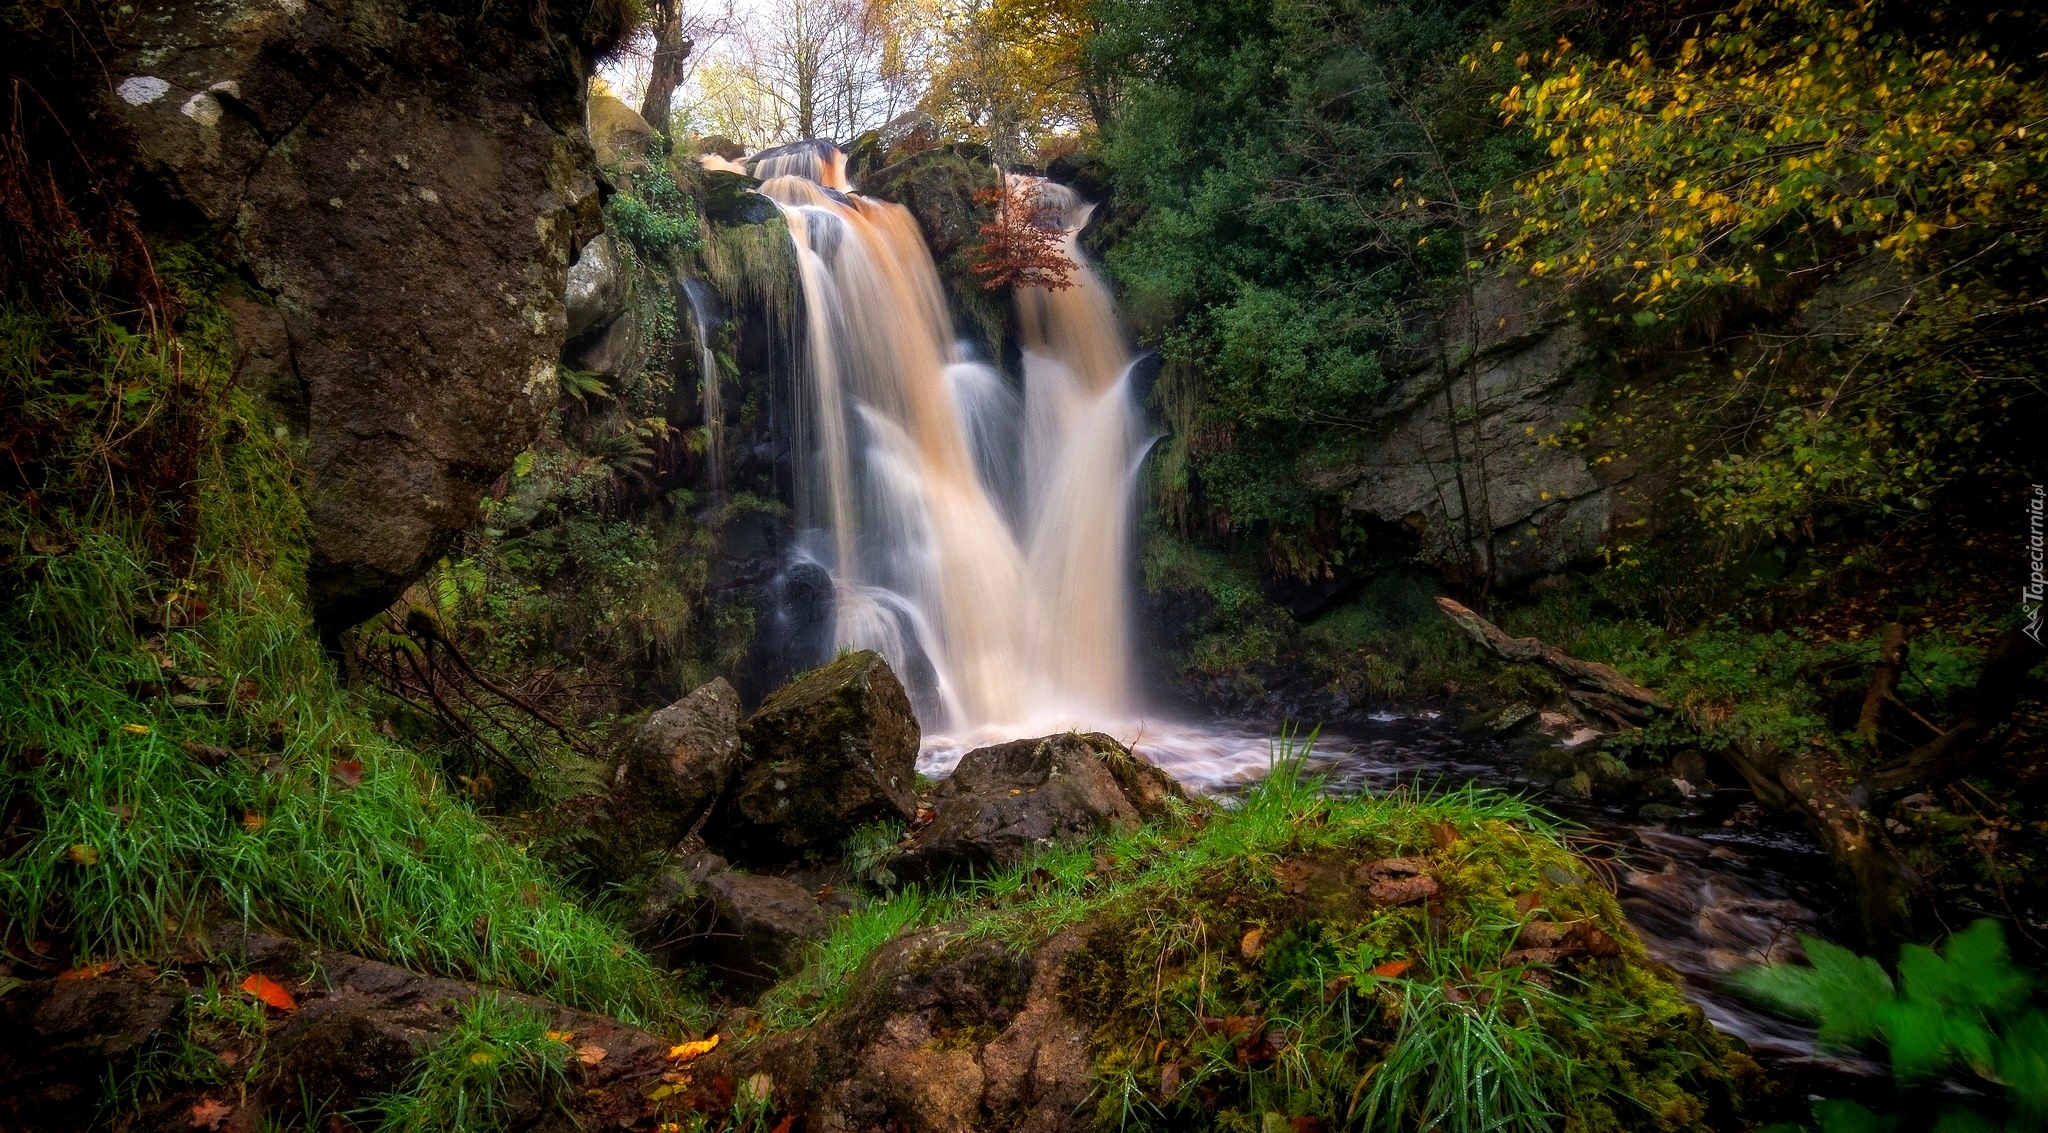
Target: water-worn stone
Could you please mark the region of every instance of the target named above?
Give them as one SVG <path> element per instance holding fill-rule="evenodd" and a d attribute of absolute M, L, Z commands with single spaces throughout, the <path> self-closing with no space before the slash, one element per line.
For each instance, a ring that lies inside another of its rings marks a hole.
<path fill-rule="evenodd" d="M 1107 830 L 1135 828 L 1144 812 L 1160 813 L 1179 790 L 1169 777 L 1137 759 L 1107 735 L 1070 733 L 1042 738 L 1020 740 L 978 749 L 963 756 L 951 776 L 934 789 L 930 802 L 933 818 L 918 829 L 890 868 L 900 876 L 915 879 L 954 869 L 1005 869 L 1042 850 L 1081 841 Z"/>
<path fill-rule="evenodd" d="M 476 502 L 534 436 L 557 397 L 555 369 L 567 328 L 563 295 L 574 250 L 603 224 L 581 107 L 593 50 L 620 33 L 612 4 L 567 10 L 497 5 L 453 7 L 401 0 L 261 4 L 165 0 L 116 25 L 112 48 L 80 64 L 105 80 L 96 100 L 105 143 L 150 182 L 168 217 L 210 225 L 222 256 L 256 287 L 255 301 L 230 308 L 238 341 L 261 373 L 250 382 L 283 402 L 282 420 L 303 427 L 313 556 L 307 577 L 317 619 L 332 631 L 386 606 L 475 514 Z"/>
<path fill-rule="evenodd" d="M 885 818 L 911 819 L 915 812 L 915 763 L 920 733 L 910 701 L 897 677 L 878 653 L 864 650 L 850 652 L 827 666 L 807 672 L 767 698 L 741 728 L 746 760 L 728 804 L 721 804 L 708 840 L 716 847 L 743 858 L 788 860 L 809 849 L 835 847 L 858 826 Z"/>
<path fill-rule="evenodd" d="M 77 1128 L 82 1115 L 94 1112 L 105 1076 L 163 1033 L 182 1012 L 184 998 L 167 990 L 118 975 L 110 978 L 40 980 L 0 995 L 0 1129 L 21 1130 Z"/>
<path fill-rule="evenodd" d="M 727 786 L 741 759 L 738 693 L 722 678 L 717 678 L 649 717 L 633 737 L 617 769 L 602 829 L 591 830 L 591 853 L 619 876 L 640 872 L 634 862 L 675 846 Z"/>

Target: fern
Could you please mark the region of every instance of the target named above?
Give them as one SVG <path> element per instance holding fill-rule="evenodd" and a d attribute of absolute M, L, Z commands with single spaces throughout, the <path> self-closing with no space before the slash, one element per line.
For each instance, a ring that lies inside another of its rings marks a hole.
<path fill-rule="evenodd" d="M 1789 1013 L 1816 1021 L 1821 1042 L 1842 1046 L 1884 1045 L 1889 1050 L 1894 1076 L 1905 1087 L 1930 1086 L 1958 1067 L 2003 1090 L 2009 1118 L 2002 1125 L 1984 1114 L 1941 1103 L 1932 1128 L 1950 1133 L 2003 1129 L 2010 1133 L 2041 1129 L 2048 1120 L 2048 1016 L 2034 1001 L 2037 977 L 2013 963 L 1997 921 L 1982 920 L 1951 936 L 1940 951 L 1913 944 L 1901 950 L 1896 982 L 1876 960 L 1814 938 L 1805 939 L 1809 967 L 1782 965 L 1749 970 L 1740 982 L 1756 996 Z M 1877 1115 L 1855 1102 L 1816 1102 L 1813 1113 L 1823 1133 L 1868 1133 L 1902 1128 L 1903 1117 Z"/>
<path fill-rule="evenodd" d="M 589 371 L 578 370 L 563 366 L 559 372 L 559 384 L 562 392 L 580 399 L 596 398 L 609 399 L 613 394 L 601 374 Z"/>

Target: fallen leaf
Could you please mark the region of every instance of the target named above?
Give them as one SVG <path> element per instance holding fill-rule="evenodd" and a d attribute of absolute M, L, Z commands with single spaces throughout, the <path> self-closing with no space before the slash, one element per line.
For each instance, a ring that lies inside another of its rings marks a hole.
<path fill-rule="evenodd" d="M 666 1056 L 670 1061 L 687 1062 L 698 1058 L 716 1048 L 721 1038 L 715 1033 L 705 1039 L 685 1042 L 672 1047 Z"/>
<path fill-rule="evenodd" d="M 231 1048 L 220 1052 L 217 1057 L 224 1066 L 231 1067 L 240 1062 L 241 1054 L 238 1050 Z"/>
<path fill-rule="evenodd" d="M 1420 858 L 1402 857 L 1377 860 L 1362 867 L 1355 874 L 1361 881 L 1375 881 L 1396 877 L 1410 877 L 1426 873 L 1428 869 L 1428 863 Z"/>
<path fill-rule="evenodd" d="M 150 725 L 138 723 L 127 723 L 122 725 L 122 730 L 129 733 L 140 735 L 147 735 L 151 730 Z"/>
<path fill-rule="evenodd" d="M 1240 943 L 1240 952 L 1247 961 L 1256 961 L 1262 953 L 1264 948 L 1264 933 L 1262 928 L 1254 927 L 1243 934 Z"/>
<path fill-rule="evenodd" d="M 330 772 L 336 780 L 346 787 L 353 788 L 361 784 L 363 776 L 363 763 L 356 759 L 339 760 L 331 765 Z"/>
<path fill-rule="evenodd" d="M 795 1116 L 793 1113 L 785 1116 L 771 1131 L 771 1133 L 789 1133 L 793 1125 Z"/>
<path fill-rule="evenodd" d="M 1567 936 L 1568 945 L 1581 949 L 1587 954 L 1597 958 L 1609 958 L 1621 955 L 1620 945 L 1613 937 L 1588 921 L 1574 926 Z"/>
<path fill-rule="evenodd" d="M 184 741 L 179 745 L 194 761 L 208 768 L 220 767 L 233 757 L 233 752 L 222 747 L 190 741 Z"/>
<path fill-rule="evenodd" d="M 1291 1118 L 1288 1122 L 1288 1127 L 1291 1133 L 1327 1133 L 1329 1126 L 1325 1120 L 1319 1117 L 1303 1115 Z"/>
<path fill-rule="evenodd" d="M 39 533 L 33 533 L 28 536 L 28 542 L 32 550 L 39 554 L 58 555 L 65 553 L 69 548 L 66 544 Z"/>
<path fill-rule="evenodd" d="M 1292 895 L 1302 894 L 1308 889 L 1309 883 L 1316 871 L 1314 864 L 1297 861 L 1285 861 L 1274 867 L 1274 873 L 1280 884 L 1283 892 Z"/>
<path fill-rule="evenodd" d="M 295 1011 L 298 1005 L 291 993 L 279 983 L 261 974 L 252 974 L 240 985 L 242 990 L 255 996 L 266 1004 L 281 1011 Z"/>
<path fill-rule="evenodd" d="M 97 865 L 100 859 L 100 853 L 97 848 L 87 844 L 80 843 L 70 845 L 65 852 L 65 858 L 73 863 L 88 866 Z"/>
<path fill-rule="evenodd" d="M 58 980 L 87 980 L 97 978 L 119 967 L 119 961 L 107 960 L 63 971 L 58 976 Z"/>
<path fill-rule="evenodd" d="M 1177 1061 L 1169 1061 L 1160 1068 L 1160 1094 L 1163 1099 L 1171 1099 L 1177 1091 L 1180 1081 L 1181 1069 Z"/>
<path fill-rule="evenodd" d="M 225 1103 L 210 1097 L 203 1097 L 192 1106 L 189 1115 L 191 1128 L 217 1130 L 232 1112 L 231 1107 Z"/>
<path fill-rule="evenodd" d="M 1397 978 L 1407 971 L 1413 964 L 1409 959 L 1398 959 L 1384 962 L 1375 966 L 1371 971 L 1374 976 L 1382 978 Z"/>
<path fill-rule="evenodd" d="M 1456 826 L 1448 821 L 1435 823 L 1431 827 L 1431 836 L 1437 847 L 1441 850 L 1450 848 L 1458 843 L 1460 836 Z"/>
<path fill-rule="evenodd" d="M 1568 931 L 1554 922 L 1543 920 L 1532 920 L 1522 926 L 1516 939 L 1517 947 L 1526 949 L 1555 947 L 1568 936 Z"/>
<path fill-rule="evenodd" d="M 916 811 L 911 825 L 912 829 L 920 828 L 930 823 L 936 819 L 937 813 L 933 808 L 919 806 Z"/>
<path fill-rule="evenodd" d="M 565 1044 L 571 1042 L 575 1037 L 573 1032 L 567 1031 L 551 1031 L 545 1031 L 545 1036 L 548 1040 Z"/>
<path fill-rule="evenodd" d="M 591 1043 L 576 1048 L 575 1053 L 578 1061 L 585 1066 L 594 1066 L 601 1062 L 608 1056 L 608 1052 L 604 1047 Z"/>
<path fill-rule="evenodd" d="M 1246 1034 L 1262 1025 L 1264 1021 L 1262 1017 L 1250 1015 L 1231 1015 L 1220 1017 L 1200 1017 L 1199 1021 L 1204 1030 L 1233 1038 Z"/>
<path fill-rule="evenodd" d="M 1375 882 L 1370 886 L 1368 894 L 1374 902 L 1384 905 L 1396 906 L 1416 903 L 1438 895 L 1441 891 L 1440 885 L 1432 878 L 1425 875 L 1398 879 L 1392 878 Z"/>
<path fill-rule="evenodd" d="M 241 820 L 240 825 L 246 830 L 252 832 L 259 830 L 267 823 L 267 818 L 252 812 L 245 814 Z"/>
<path fill-rule="evenodd" d="M 254 679 L 245 677 L 236 682 L 233 694 L 235 701 L 245 703 L 253 701 L 259 696 L 260 687 Z"/>
<path fill-rule="evenodd" d="M 1326 983 L 1323 993 L 1324 1002 L 1332 1002 L 1340 996 L 1354 984 L 1354 978 L 1350 975 L 1341 975 L 1330 980 Z"/>

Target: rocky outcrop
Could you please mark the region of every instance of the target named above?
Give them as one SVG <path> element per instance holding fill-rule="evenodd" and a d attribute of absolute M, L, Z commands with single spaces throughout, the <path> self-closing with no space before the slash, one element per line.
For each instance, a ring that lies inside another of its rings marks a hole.
<path fill-rule="evenodd" d="M 988 937 L 964 942 L 937 928 L 899 938 L 879 948 L 856 975 L 846 1008 L 812 1029 L 776 1035 L 736 1050 L 722 1051 L 701 1063 L 696 1081 L 760 1082 L 771 1087 L 776 1112 L 800 1115 L 805 1129 L 844 1130 L 898 1128 L 921 1133 L 951 1133 L 971 1129 L 1000 1129 L 1046 1133 L 1091 1128 L 1082 1107 L 1094 1087 L 1088 1028 L 1062 1004 L 1063 985 L 1079 936 L 1066 933 L 1024 953 Z M 718 1103 L 701 1088 L 691 1103 L 710 1109 Z"/>
<path fill-rule="evenodd" d="M 1101 833 L 1135 828 L 1143 817 L 1159 817 L 1169 806 L 1167 799 L 1185 799 L 1178 785 L 1156 768 L 1141 762 L 1108 735 L 1070 733 L 1036 739 L 1025 739 L 978 749 L 963 756 L 951 776 L 936 787 L 929 802 L 932 818 L 918 828 L 890 868 L 900 876 L 916 879 L 947 871 L 974 870 L 984 873 L 1013 866 L 1044 850 L 1075 844 Z"/>
<path fill-rule="evenodd" d="M 283 401 L 283 418 L 304 431 L 313 550 L 309 581 L 317 618 L 330 629 L 348 625 L 387 603 L 474 513 L 478 498 L 532 439 L 556 397 L 555 368 L 567 328 L 562 296 L 571 257 L 602 224 L 581 107 L 592 46 L 619 33 L 613 5 L 557 12 L 504 5 L 457 10 L 401 0 L 349 0 L 336 4 L 166 1 L 119 23 L 113 50 L 88 68 L 106 77 L 97 105 L 111 145 L 154 182 L 166 223 L 199 219 L 220 236 L 220 254 L 254 284 L 254 295 L 231 306 L 244 382 Z"/>
<path fill-rule="evenodd" d="M 952 146 L 915 153 L 864 176 L 855 184 L 860 193 L 903 205 L 917 221 L 935 260 L 942 262 L 977 237 L 981 221 L 975 210 L 974 193 L 999 187 L 999 174 L 984 154 L 973 154 L 968 147 Z"/>
<path fill-rule="evenodd" d="M 727 803 L 721 805 L 708 841 L 736 856 L 768 860 L 793 858 L 808 850 L 835 847 L 858 826 L 889 817 L 908 819 L 915 815 L 915 762 L 920 735 L 913 709 L 900 682 L 879 653 L 863 650 L 848 653 L 831 664 L 804 674 L 767 698 L 742 727 L 746 763 Z"/>
<path fill-rule="evenodd" d="M 628 295 L 628 274 L 631 262 L 627 253 L 611 234 L 599 234 L 584 245 L 569 272 L 566 293 L 567 335 L 572 339 L 616 317 L 624 310 Z"/>
<path fill-rule="evenodd" d="M 1444 335 L 1459 341 L 1398 384 L 1376 408 L 1374 424 L 1340 468 L 1308 471 L 1310 482 L 1323 489 L 1342 489 L 1348 511 L 1405 528 L 1418 537 L 1431 557 L 1460 571 L 1482 571 L 1490 557 L 1495 583 L 1507 584 L 1555 571 L 1598 553 L 1615 508 L 1610 485 L 1597 478 L 1582 453 L 1549 440 L 1567 433 L 1598 392 L 1588 341 L 1576 324 L 1543 321 L 1511 281 L 1497 278 L 1479 286 L 1469 306 L 1445 321 Z"/>

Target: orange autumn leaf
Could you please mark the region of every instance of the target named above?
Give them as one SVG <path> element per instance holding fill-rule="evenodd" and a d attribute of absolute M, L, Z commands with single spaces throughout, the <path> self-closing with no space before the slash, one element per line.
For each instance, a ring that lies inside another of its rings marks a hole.
<path fill-rule="evenodd" d="M 1383 978 L 1395 978 L 1406 972 L 1411 966 L 1411 961 L 1403 959 L 1384 962 L 1374 967 L 1372 971 L 1375 976 Z"/>
<path fill-rule="evenodd" d="M 667 1055 L 668 1060 L 679 1062 L 691 1061 L 711 1051 L 719 1044 L 720 1036 L 715 1033 L 705 1039 L 681 1043 L 671 1048 Z"/>
<path fill-rule="evenodd" d="M 211 1097 L 203 1097 L 190 1108 L 189 1117 L 191 1128 L 217 1131 L 232 1111 L 230 1105 Z"/>
<path fill-rule="evenodd" d="M 266 1004 L 282 1011 L 294 1011 L 299 1006 L 293 996 L 283 986 L 266 976 L 259 974 L 252 974 L 240 985 L 242 990 L 255 996 Z"/>
<path fill-rule="evenodd" d="M 608 1055 L 608 1049 L 594 1043 L 590 1043 L 576 1048 L 574 1053 L 578 1061 L 585 1066 L 594 1066 L 603 1061 Z"/>
<path fill-rule="evenodd" d="M 241 820 L 241 826 L 246 830 L 252 832 L 259 830 L 268 822 L 266 817 L 251 812 L 245 814 Z"/>
<path fill-rule="evenodd" d="M 345 787 L 353 788 L 361 784 L 363 776 L 363 763 L 355 758 L 335 762 L 330 769 L 334 778 Z"/>
<path fill-rule="evenodd" d="M 96 978 L 118 967 L 118 961 L 107 960 L 60 972 L 57 978 L 61 980 L 84 980 Z"/>

